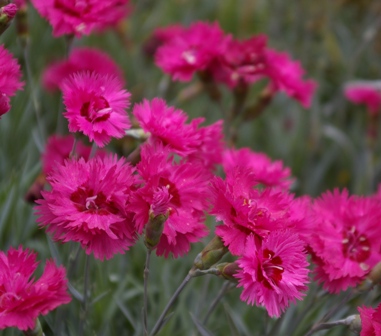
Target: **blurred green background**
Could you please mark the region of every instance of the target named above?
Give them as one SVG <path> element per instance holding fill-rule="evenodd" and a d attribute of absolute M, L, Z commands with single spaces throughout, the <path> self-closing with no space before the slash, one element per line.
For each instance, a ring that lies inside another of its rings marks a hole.
<path fill-rule="evenodd" d="M 239 128 L 238 147 L 248 146 L 255 150 L 264 152 L 274 159 L 281 159 L 290 167 L 297 182 L 293 190 L 296 194 L 317 196 L 324 191 L 336 187 L 347 188 L 354 194 L 368 194 L 374 192 L 381 177 L 380 141 L 371 148 L 366 139 L 367 116 L 365 107 L 351 105 L 343 96 L 343 86 L 346 81 L 357 79 L 379 79 L 381 71 L 380 52 L 381 4 L 379 0 L 323 0 L 319 1 L 299 0 L 162 0 L 132 0 L 133 10 L 118 32 L 112 31 L 75 40 L 74 46 L 96 46 L 109 53 L 123 69 L 133 103 L 160 95 L 188 113 L 192 117 L 205 116 L 210 123 L 221 118 L 219 108 L 204 94 L 188 101 L 180 101 L 177 94 L 190 83 L 172 83 L 141 50 L 156 27 L 177 23 L 186 25 L 198 20 L 218 21 L 225 32 L 243 39 L 259 33 L 267 34 L 270 47 L 290 53 L 294 59 L 300 60 L 306 70 L 306 76 L 319 82 L 311 109 L 307 110 L 283 94 L 279 95 L 259 118 Z M 70 254 L 77 247 L 73 244 L 54 244 L 36 224 L 32 206 L 24 201 L 23 197 L 41 169 L 40 154 L 49 135 L 56 132 L 67 133 L 67 126 L 61 115 L 63 110 L 60 94 L 49 94 L 40 87 L 41 70 L 52 60 L 65 57 L 67 46 L 65 38 L 53 39 L 49 24 L 30 6 L 28 16 L 30 35 L 30 58 L 32 79 L 27 77 L 23 52 L 13 25 L 1 37 L 1 41 L 19 60 L 23 68 L 26 86 L 12 101 L 12 110 L 0 119 L 0 249 L 4 250 L 21 244 L 37 251 L 42 264 L 51 257 L 66 265 Z M 223 280 L 213 277 L 200 277 L 192 280 L 176 304 L 172 318 L 163 330 L 161 335 L 302 335 L 340 298 L 324 295 L 316 285 L 312 284 L 307 298 L 289 309 L 279 321 L 269 318 L 264 309 L 249 306 L 239 300 L 240 290 L 235 288 L 227 294 L 203 328 L 199 323 L 223 284 Z M 117 255 L 112 260 L 101 262 L 91 258 L 91 283 L 92 301 L 85 335 L 142 335 L 143 270 L 145 255 L 144 245 L 140 242 L 124 255 Z M 195 244 L 189 256 L 176 260 L 153 257 L 149 285 L 150 297 L 149 324 L 151 328 L 171 295 L 186 275 L 194 258 L 204 244 Z M 60 308 L 40 320 L 47 335 L 78 335 L 80 304 L 74 298 L 71 304 Z M 84 257 L 82 252 L 70 280 L 72 286 L 82 294 Z M 351 302 L 351 307 L 341 309 L 332 319 L 356 313 L 355 305 L 368 304 L 372 298 Z M 335 335 L 346 335 L 350 332 L 341 326 L 320 334 Z M 223 89 L 223 106 L 230 106 L 232 98 L 228 91 Z M 129 154 L 117 143 L 112 143 L 109 148 L 120 153 Z M 32 94 L 37 97 L 40 112 L 38 124 Z M 19 335 L 20 331 L 9 329 L 1 333 L 5 335 Z M 259 88 L 253 87 L 249 99 L 254 101 Z"/>

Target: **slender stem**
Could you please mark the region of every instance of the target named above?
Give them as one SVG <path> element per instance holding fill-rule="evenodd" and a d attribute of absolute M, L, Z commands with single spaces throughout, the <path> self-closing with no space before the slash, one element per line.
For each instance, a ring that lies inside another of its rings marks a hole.
<path fill-rule="evenodd" d="M 76 147 L 78 140 L 76 136 L 75 135 L 73 146 L 69 156 L 71 158 L 75 156 L 76 152 Z"/>
<path fill-rule="evenodd" d="M 313 328 L 304 336 L 309 336 L 318 331 L 326 329 L 330 329 L 333 327 L 340 325 L 351 325 L 351 324 L 355 319 L 356 318 L 355 315 L 351 315 L 344 319 L 339 320 L 330 322 L 321 323 L 314 328 Z"/>
<path fill-rule="evenodd" d="M 89 159 L 93 158 L 95 155 L 98 148 L 96 143 L 94 142 L 92 145 L 91 151 L 89 157 Z"/>
<path fill-rule="evenodd" d="M 165 308 L 156 323 L 150 334 L 152 336 L 157 334 L 160 330 L 162 326 L 163 322 L 164 319 L 167 314 L 167 313 L 179 295 L 192 277 L 192 276 L 189 272 L 186 277 L 185 277 L 183 281 L 177 289 L 167 304 Z"/>
<path fill-rule="evenodd" d="M 146 335 L 150 334 L 148 332 L 148 287 L 149 269 L 151 253 L 151 249 L 147 249 L 146 262 L 145 261 L 144 276 L 144 301 L 143 316 L 144 334 Z"/>
<path fill-rule="evenodd" d="M 87 317 L 88 304 L 89 292 L 88 294 L 89 278 L 89 263 L 90 259 L 88 255 L 86 253 L 85 260 L 85 265 L 84 282 L 83 297 L 82 308 L 82 312 L 80 318 L 80 330 L 79 335 L 83 335 L 84 327 L 85 322 Z"/>
<path fill-rule="evenodd" d="M 232 284 L 230 281 L 226 281 L 221 288 L 218 294 L 209 307 L 207 312 L 203 320 L 203 323 L 205 326 L 211 314 L 214 310 L 225 294 L 232 288 Z"/>

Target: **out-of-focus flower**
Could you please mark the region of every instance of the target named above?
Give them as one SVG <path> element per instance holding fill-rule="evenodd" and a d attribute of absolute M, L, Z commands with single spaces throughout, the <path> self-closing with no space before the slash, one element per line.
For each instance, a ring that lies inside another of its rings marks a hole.
<path fill-rule="evenodd" d="M 234 149 L 229 149 L 224 152 L 223 159 L 223 166 L 225 171 L 231 170 L 238 166 L 242 166 L 250 169 L 254 173 L 256 181 L 268 187 L 278 187 L 282 189 L 289 189 L 293 181 L 290 168 L 283 166 L 283 162 L 281 160 L 272 162 L 270 158 L 266 154 L 254 152 L 247 148 L 243 148 L 238 150 Z"/>
<path fill-rule="evenodd" d="M 47 262 L 43 273 L 40 279 L 36 281 L 32 276 L 38 265 L 36 261 L 36 253 L 24 249 L 20 246 L 17 250 L 12 247 L 6 254 L 0 251 L 0 329 L 11 327 L 15 327 L 21 330 L 33 329 L 39 315 L 45 315 L 50 311 L 63 304 L 69 303 L 71 299 L 67 292 L 67 282 L 65 270 L 63 266 L 57 267 L 52 259 Z"/>
<path fill-rule="evenodd" d="M 317 84 L 312 80 L 304 80 L 303 78 L 305 71 L 301 66 L 300 62 L 291 60 L 288 54 L 275 51 L 271 49 L 267 49 L 265 55 L 266 68 L 265 71 L 266 76 L 270 78 L 270 88 L 273 93 L 280 91 L 284 92 L 289 96 L 300 102 L 301 105 L 306 108 L 310 107 L 313 94 L 314 94 Z"/>
<path fill-rule="evenodd" d="M 377 308 L 365 307 L 365 306 L 357 308 L 360 314 L 361 322 L 361 331 L 360 336 L 381 336 L 381 304 L 379 304 Z"/>
<path fill-rule="evenodd" d="M 156 216 L 162 214 L 168 216 L 156 251 L 157 255 L 163 255 L 167 257 L 171 252 L 175 258 L 189 252 L 190 244 L 198 241 L 207 234 L 204 211 L 207 207 L 208 189 L 208 175 L 200 164 L 192 163 L 175 163 L 169 149 L 152 140 L 142 146 L 141 160 L 136 167 L 143 181 L 143 186 L 133 195 L 130 206 L 131 211 L 135 211 L 135 219 L 138 232 L 141 233 L 148 222 L 150 213 Z"/>
<path fill-rule="evenodd" d="M 72 34 L 78 37 L 82 35 L 88 35 L 94 31 L 101 31 L 109 27 L 113 27 L 127 15 L 129 11 L 128 4 L 129 0 L 110 0 L 106 1 L 90 0 L 73 1 L 61 0 L 31 0 L 34 5 L 41 16 L 48 20 L 53 28 L 53 35 L 56 37 L 66 34 Z"/>
<path fill-rule="evenodd" d="M 62 165 L 66 159 L 68 159 L 73 148 L 74 142 L 75 140 L 73 135 L 70 134 L 65 136 L 53 135 L 48 138 L 45 149 L 42 155 L 42 170 L 45 175 L 47 175 L 51 173 L 56 165 Z M 89 158 L 91 151 L 91 147 L 85 145 L 79 140 L 77 140 L 75 151 L 75 157 L 83 157 L 87 161 Z M 95 154 L 95 156 L 105 157 L 107 153 L 103 150 L 98 150 Z"/>
<path fill-rule="evenodd" d="M 381 81 L 359 81 L 357 82 L 351 82 L 346 85 L 344 89 L 344 93 L 347 99 L 356 104 L 362 104 L 366 105 L 370 114 L 375 115 L 380 114 L 381 110 Z"/>
<path fill-rule="evenodd" d="M 238 287 L 243 287 L 243 291 L 241 295 L 241 299 L 253 305 L 264 306 L 271 317 L 279 317 L 283 311 L 287 308 L 290 302 L 294 302 L 301 299 L 305 294 L 302 292 L 307 290 L 308 276 L 308 264 L 302 241 L 298 239 L 298 235 L 287 231 L 276 231 L 271 233 L 263 240 L 261 245 L 256 244 L 254 236 L 250 235 L 247 239 L 247 243 L 243 256 L 239 258 L 237 262 L 241 268 L 235 276 L 239 279 L 239 283 Z"/>
<path fill-rule="evenodd" d="M 90 141 L 94 141 L 98 146 L 103 147 L 113 138 L 122 138 L 125 134 L 125 130 L 130 128 L 130 122 L 126 110 L 129 105 L 129 100 L 130 94 L 124 90 L 121 82 L 115 77 L 86 72 L 74 74 L 68 79 L 64 83 L 62 87 L 64 102 L 66 109 L 65 116 L 69 122 L 69 131 L 74 132 L 79 131 L 89 137 Z"/>
<path fill-rule="evenodd" d="M 183 32 L 185 28 L 179 24 L 176 24 L 165 27 L 157 28 L 149 39 L 144 45 L 143 48 L 146 54 L 150 55 L 154 55 L 159 47 L 163 44 L 166 43 L 173 38 L 179 35 Z"/>
<path fill-rule="evenodd" d="M 173 80 L 190 81 L 194 73 L 205 70 L 225 49 L 226 44 L 224 34 L 217 23 L 210 24 L 203 22 L 197 22 L 170 39 L 160 47 L 158 49 L 155 56 L 155 62 L 163 71 L 171 75 Z"/>
<path fill-rule="evenodd" d="M 10 97 L 15 95 L 15 92 L 23 87 L 23 83 L 21 81 L 21 75 L 20 66 L 10 53 L 5 49 L 3 45 L 0 45 L 0 119 L 3 114 L 7 113 L 10 109 Z"/>
<path fill-rule="evenodd" d="M 264 35 L 258 35 L 242 41 L 236 40 L 230 37 L 227 40 L 226 50 L 218 57 L 218 61 L 212 64 L 212 71 L 214 78 L 218 81 L 222 82 L 231 88 L 234 88 L 238 85 L 249 85 L 264 77 L 264 71 L 266 66 L 265 51 L 267 41 L 267 37 Z"/>
<path fill-rule="evenodd" d="M 108 157 L 104 159 L 97 157 L 87 162 L 82 158 L 77 161 L 66 160 L 63 166 L 57 166 L 47 179 L 51 186 L 51 191 L 42 191 L 43 199 L 37 201 L 36 212 L 39 216 L 38 221 L 41 227 L 47 227 L 47 231 L 53 234 L 54 239 L 65 242 L 74 241 L 81 243 L 87 254 L 93 253 L 96 258 L 103 260 L 104 258 L 109 259 L 116 253 L 122 253 L 135 243 L 136 236 L 132 216 L 126 209 L 131 194 L 135 187 L 136 181 L 133 168 L 122 159 L 118 160 L 114 157 Z"/>
<path fill-rule="evenodd" d="M 95 48 L 83 47 L 74 49 L 67 60 L 62 60 L 54 62 L 45 69 L 43 75 L 43 84 L 46 89 L 51 91 L 60 89 L 63 82 L 73 74 L 79 72 L 94 72 L 103 75 L 107 75 L 117 77 L 120 82 L 124 84 L 124 80 L 122 71 L 110 56 L 106 53 Z"/>
<path fill-rule="evenodd" d="M 332 293 L 336 293 L 359 284 L 376 264 L 381 260 L 381 242 L 379 238 L 381 234 L 380 222 L 381 214 L 379 201 L 371 197 L 349 196 L 347 189 L 340 192 L 337 188 L 332 192 L 327 192 L 314 201 L 311 215 L 314 222 L 308 242 L 313 256 L 313 260 L 317 266 L 315 270 L 317 280 L 322 283 L 324 288 Z"/>

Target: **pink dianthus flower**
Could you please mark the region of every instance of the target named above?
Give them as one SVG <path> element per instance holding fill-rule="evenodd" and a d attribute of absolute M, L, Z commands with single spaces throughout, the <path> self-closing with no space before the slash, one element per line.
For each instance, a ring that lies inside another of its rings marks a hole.
<path fill-rule="evenodd" d="M 129 10 L 128 5 L 129 0 L 110 0 L 106 1 L 90 0 L 31 0 L 34 5 L 41 16 L 48 20 L 53 28 L 53 35 L 56 37 L 66 34 L 72 34 L 78 37 L 82 35 L 88 35 L 93 31 L 101 31 L 109 27 L 114 26 L 126 16 Z"/>
<path fill-rule="evenodd" d="M 256 243 L 253 235 L 248 236 L 246 247 L 243 256 L 239 258 L 237 262 L 240 268 L 239 272 L 235 275 L 239 280 L 238 287 L 243 287 L 243 291 L 241 295 L 241 300 L 246 301 L 250 304 L 265 307 L 271 317 L 279 317 L 284 310 L 288 307 L 290 301 L 294 303 L 296 299 L 301 300 L 304 295 L 303 291 L 307 291 L 308 275 L 308 263 L 306 259 L 306 254 L 304 250 L 303 242 L 299 240 L 298 235 L 287 231 L 277 231 L 270 233 L 260 246 Z"/>
<path fill-rule="evenodd" d="M 129 105 L 129 100 L 130 94 L 122 88 L 122 83 L 115 77 L 93 73 L 86 72 L 75 74 L 65 81 L 62 88 L 64 101 L 66 108 L 65 116 L 69 122 L 69 131 L 74 132 L 79 131 L 89 137 L 90 141 L 94 141 L 99 147 L 103 147 L 113 138 L 122 138 L 125 134 L 125 130 L 131 127 L 126 109 Z"/>
<path fill-rule="evenodd" d="M 254 152 L 247 148 L 243 148 L 238 150 L 234 149 L 229 149 L 224 152 L 223 159 L 223 166 L 225 171 L 231 170 L 238 165 L 248 168 L 253 172 L 258 183 L 260 183 L 268 187 L 278 187 L 284 189 L 289 189 L 293 181 L 290 168 L 283 166 L 283 162 L 279 160 L 272 162 L 270 158 L 266 154 Z"/>
<path fill-rule="evenodd" d="M 83 47 L 81 48 L 77 48 L 72 51 L 68 59 L 57 61 L 51 64 L 44 70 L 43 77 L 43 85 L 48 90 L 53 90 L 60 89 L 63 82 L 73 74 L 79 72 L 94 72 L 103 75 L 107 75 L 117 77 L 121 83 L 124 83 L 123 75 L 122 71 L 110 56 L 106 53 L 95 48 Z"/>
<path fill-rule="evenodd" d="M 159 141 L 164 145 L 168 146 L 173 152 L 183 157 L 193 154 L 192 158 L 200 158 L 205 161 L 205 165 L 209 167 L 221 162 L 221 154 L 223 147 L 222 123 L 219 121 L 212 125 L 199 128 L 200 123 L 204 122 L 204 118 L 199 118 L 192 120 L 190 124 L 186 124 L 188 117 L 183 111 L 167 106 L 164 100 L 159 98 L 155 98 L 150 102 L 144 99 L 143 103 L 135 105 L 133 111 L 134 115 L 145 132 L 149 133 L 151 137 L 154 141 Z"/>
<path fill-rule="evenodd" d="M 162 255 L 166 257 L 171 253 L 176 257 L 183 255 L 189 251 L 191 243 L 197 242 L 207 234 L 207 229 L 204 223 L 205 219 L 204 211 L 207 207 L 208 185 L 208 175 L 199 163 L 175 163 L 169 149 L 160 144 L 151 141 L 142 145 L 141 160 L 137 166 L 138 171 L 144 184 L 132 197 L 130 209 L 135 212 L 135 220 L 138 232 L 142 233 L 145 226 L 148 222 L 150 211 L 156 216 L 160 214 L 168 215 L 161 238 L 156 251 L 157 255 Z"/>
<path fill-rule="evenodd" d="M 77 161 L 66 160 L 63 166 L 56 166 L 54 172 L 49 175 L 47 179 L 51 186 L 51 191 L 42 191 L 43 199 L 37 201 L 36 213 L 41 227 L 47 227 L 47 231 L 53 234 L 54 239 L 65 242 L 72 241 L 79 242 L 88 254 L 93 253 L 96 258 L 103 260 L 104 258 L 109 259 L 116 253 L 122 253 L 134 244 L 136 238 L 134 226 L 132 222 L 132 214 L 126 210 L 126 206 L 135 187 L 136 181 L 133 168 L 122 159 L 117 160 L 116 156 L 104 158 L 95 157 L 87 162 L 82 158 Z"/>
<path fill-rule="evenodd" d="M 222 82 L 231 88 L 235 88 L 238 85 L 248 85 L 253 83 L 260 79 L 264 76 L 265 64 L 265 51 L 267 40 L 267 38 L 264 34 L 240 41 L 229 37 L 227 41 L 226 49 L 212 66 L 213 75 L 216 80 Z"/>
<path fill-rule="evenodd" d="M 11 327 L 16 327 L 21 330 L 33 329 L 39 315 L 45 315 L 60 305 L 69 303 L 71 299 L 67 292 L 67 282 L 65 270 L 63 266 L 57 267 L 52 259 L 47 262 L 43 273 L 40 279 L 36 281 L 32 276 L 38 265 L 36 261 L 36 253 L 25 250 L 20 246 L 18 249 L 10 248 L 7 254 L 0 251 L 0 329 Z"/>
<path fill-rule="evenodd" d="M 276 230 L 288 228 L 297 231 L 304 225 L 299 216 L 295 216 L 293 209 L 293 196 L 285 191 L 272 188 L 256 189 L 252 188 L 257 185 L 255 174 L 245 167 L 238 166 L 228 172 L 225 181 L 216 176 L 212 181 L 212 196 L 211 198 L 213 207 L 210 213 L 216 216 L 217 220 L 224 223 L 216 227 L 216 233 L 222 240 L 232 254 L 238 256 L 243 254 L 246 240 L 249 235 L 253 234 L 259 242 L 267 237 L 269 233 Z"/>
<path fill-rule="evenodd" d="M 377 308 L 365 307 L 365 306 L 357 308 L 360 314 L 361 322 L 361 331 L 360 336 L 381 336 L 381 304 L 379 304 Z"/>
<path fill-rule="evenodd" d="M 23 83 L 21 81 L 21 75 L 20 66 L 18 63 L 3 45 L 0 45 L 0 119 L 3 114 L 7 113 L 10 109 L 10 97 L 15 95 L 15 92 L 23 87 Z"/>
<path fill-rule="evenodd" d="M 379 201 L 370 197 L 349 196 L 347 189 L 341 192 L 336 189 L 332 192 L 326 192 L 314 202 L 312 209 L 313 226 L 309 240 L 309 245 L 317 266 L 315 270 L 317 280 L 331 293 L 336 293 L 359 284 L 376 264 L 381 260 L 381 229 L 380 225 L 381 213 Z"/>
<path fill-rule="evenodd" d="M 161 46 L 158 49 L 155 56 L 155 62 L 163 71 L 171 75 L 173 80 L 190 81 L 194 73 L 205 70 L 225 49 L 225 38 L 223 32 L 217 23 L 212 24 L 203 22 L 196 22 Z"/>
<path fill-rule="evenodd" d="M 62 165 L 66 159 L 68 159 L 73 148 L 74 140 L 75 140 L 73 135 L 70 134 L 65 136 L 53 135 L 49 137 L 46 144 L 45 149 L 42 155 L 42 169 L 43 173 L 47 175 L 51 173 L 56 165 Z M 77 140 L 75 151 L 75 155 L 78 157 L 83 157 L 87 161 L 89 158 L 91 151 L 91 147 L 84 145 L 81 141 Z M 98 150 L 95 154 L 95 156 L 105 157 L 106 152 L 102 150 Z"/>
<path fill-rule="evenodd" d="M 266 62 L 266 74 L 270 79 L 270 91 L 274 93 L 278 91 L 283 91 L 289 96 L 299 101 L 302 106 L 306 108 L 310 107 L 312 98 L 317 85 L 313 80 L 302 80 L 305 72 L 300 63 L 300 62 L 291 60 L 287 53 L 281 53 L 271 49 L 267 49 L 265 54 Z"/>
<path fill-rule="evenodd" d="M 348 83 L 345 87 L 344 92 L 347 99 L 356 104 L 365 104 L 368 109 L 370 114 L 374 115 L 378 115 L 381 111 L 380 109 L 381 105 L 381 86 L 379 81 L 375 82 L 362 82 L 358 81 L 360 82 L 356 82 Z"/>

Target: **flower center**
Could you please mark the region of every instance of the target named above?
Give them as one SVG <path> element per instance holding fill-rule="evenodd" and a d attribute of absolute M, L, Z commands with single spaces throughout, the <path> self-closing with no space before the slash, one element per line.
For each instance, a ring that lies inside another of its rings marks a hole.
<path fill-rule="evenodd" d="M 118 210 L 112 201 L 107 200 L 106 196 L 101 192 L 94 194 L 93 190 L 88 190 L 83 187 L 79 187 L 76 191 L 71 194 L 70 199 L 74 204 L 78 211 L 83 212 L 97 213 L 99 215 L 106 215 L 110 213 L 116 214 Z"/>
<path fill-rule="evenodd" d="M 196 51 L 192 49 L 191 49 L 183 52 L 181 56 L 188 64 L 193 65 L 195 64 L 197 60 L 196 55 Z"/>
<path fill-rule="evenodd" d="M 170 196 L 171 196 L 170 203 L 176 206 L 177 207 L 181 207 L 182 204 L 181 203 L 179 192 L 177 188 L 174 183 L 167 179 L 168 178 L 160 177 L 159 183 L 159 187 L 163 187 L 167 188 Z"/>
<path fill-rule="evenodd" d="M 85 102 L 82 106 L 80 112 L 81 116 L 85 117 L 87 121 L 91 122 L 91 123 L 95 122 L 106 121 L 110 116 L 110 114 L 112 110 L 107 100 L 102 96 L 94 96 L 89 102 Z"/>
<path fill-rule="evenodd" d="M 284 268 L 282 266 L 282 260 L 279 256 L 275 256 L 275 254 L 272 250 L 264 249 L 263 254 L 262 264 L 258 266 L 258 281 L 262 282 L 265 287 L 269 289 L 273 289 L 274 284 L 277 286 L 282 279 L 282 273 L 284 272 Z"/>
<path fill-rule="evenodd" d="M 363 262 L 368 259 L 371 253 L 370 250 L 370 243 L 366 236 L 358 232 L 354 226 L 349 229 L 343 232 L 343 237 L 342 244 L 343 254 L 351 260 L 359 263 Z"/>

